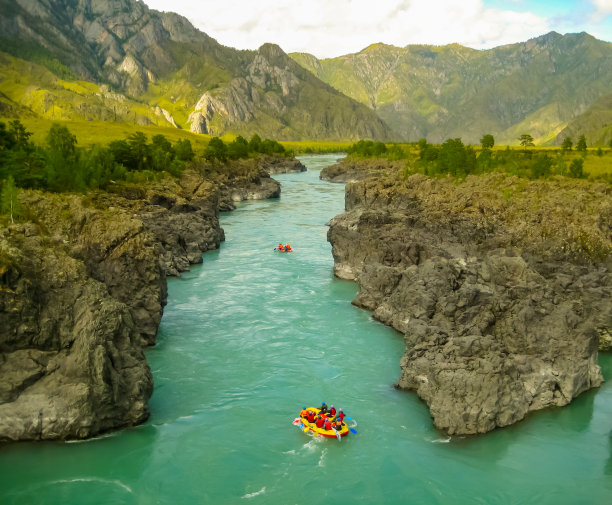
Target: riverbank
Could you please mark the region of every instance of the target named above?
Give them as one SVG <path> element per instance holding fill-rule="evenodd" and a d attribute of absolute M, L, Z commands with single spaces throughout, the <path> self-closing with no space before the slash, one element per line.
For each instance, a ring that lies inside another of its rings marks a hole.
<path fill-rule="evenodd" d="M 428 405 L 436 427 L 449 434 L 464 435 L 482 433 L 520 421 L 531 411 L 567 404 L 580 393 L 600 385 L 603 379 L 597 362 L 598 346 L 609 351 L 612 320 L 612 278 L 610 261 L 612 213 L 609 185 L 562 179 L 532 181 L 496 174 L 458 180 L 428 178 L 419 174 L 408 177 L 390 166 L 376 168 L 376 176 L 363 179 L 360 173 L 373 171 L 357 164 L 359 174 L 351 175 L 352 169 L 332 167 L 332 176 L 354 181 L 346 186 L 346 212 L 330 220 L 328 238 L 333 247 L 334 271 L 338 277 L 357 281 L 360 292 L 353 303 L 372 312 L 375 318 L 404 333 L 406 348 L 397 387 L 415 391 Z"/>
<path fill-rule="evenodd" d="M 103 432 L 144 422 L 149 414 L 148 401 L 153 389 L 151 373 L 142 348 L 154 344 L 167 296 L 166 276 L 177 276 L 202 260 L 202 252 L 217 248 L 225 236 L 218 222 L 219 210 L 231 210 L 240 200 L 274 198 L 280 196 L 280 185 L 268 175 L 265 160 L 241 160 L 228 166 L 202 165 L 184 172 L 179 180 L 169 177 L 144 186 L 117 184 L 108 192 L 93 192 L 86 195 L 62 195 L 30 191 L 21 191 L 21 203 L 27 214 L 27 221 L 0 229 L 0 440 L 18 440 L 87 438 Z M 294 162 L 294 170 L 302 169 Z"/>

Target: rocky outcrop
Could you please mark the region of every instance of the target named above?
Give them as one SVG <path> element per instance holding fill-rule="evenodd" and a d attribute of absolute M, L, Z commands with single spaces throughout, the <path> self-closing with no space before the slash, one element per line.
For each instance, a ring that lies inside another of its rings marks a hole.
<path fill-rule="evenodd" d="M 194 171 L 186 171 L 179 180 L 167 179 L 145 188 L 119 187 L 114 194 L 119 200 L 116 204 L 130 209 L 142 222 L 144 228 L 152 235 L 158 255 L 162 270 L 166 276 L 179 276 L 181 272 L 188 271 L 191 264 L 202 262 L 202 252 L 218 248 L 225 235 L 218 222 L 219 190 L 216 184 L 204 179 Z M 102 195 L 96 205 L 108 205 L 109 195 Z M 159 320 L 155 325 L 155 334 Z"/>
<path fill-rule="evenodd" d="M 271 156 L 261 155 L 258 159 L 258 165 L 270 175 L 290 173 L 299 172 L 303 172 L 307 170 L 305 165 L 295 158 L 290 158 L 279 156 Z"/>
<path fill-rule="evenodd" d="M 149 415 L 148 401 L 153 387 L 151 374 L 142 349 L 142 331 L 134 317 L 146 319 L 141 312 L 142 294 L 131 308 L 112 294 L 119 286 L 108 285 L 92 276 L 91 267 L 78 257 L 85 243 L 60 228 L 44 230 L 48 221 L 39 225 L 18 225 L 1 231 L 0 246 L 2 257 L 0 295 L 0 440 L 19 440 L 90 437 L 104 431 L 143 422 Z M 92 248 L 100 251 L 98 277 L 118 282 L 124 274 L 126 282 L 134 281 L 148 293 L 152 285 L 160 287 L 163 280 L 152 242 L 147 240 L 137 222 L 123 213 L 113 224 L 121 227 L 99 238 Z M 50 210 L 55 206 L 73 224 L 68 214 L 78 208 L 76 196 L 67 205 L 54 198 L 43 206 L 41 194 L 33 194 L 40 208 Z M 96 228 L 95 210 L 90 212 L 81 225 Z M 146 270 L 147 277 L 139 278 L 136 272 Z M 156 296 L 159 305 L 163 292 L 157 291 Z M 126 264 L 135 269 L 131 273 Z"/>
<path fill-rule="evenodd" d="M 394 173 L 403 168 L 404 162 L 390 162 L 385 159 L 374 159 L 356 160 L 348 157 L 340 160 L 336 163 L 322 169 L 320 173 L 320 179 L 330 182 L 339 183 L 347 183 L 365 179 L 369 177 L 383 176 L 391 172 Z"/>
<path fill-rule="evenodd" d="M 86 196 L 49 194 L 35 191 L 21 191 L 21 202 L 32 222 L 0 229 L 0 441 L 21 440 L 87 438 L 103 432 L 143 422 L 149 415 L 148 401 L 153 389 L 152 377 L 142 347 L 153 344 L 166 300 L 166 275 L 178 275 L 192 264 L 202 261 L 202 252 L 218 247 L 224 237 L 218 221 L 218 210 L 226 193 L 232 198 L 260 198 L 278 195 L 279 187 L 257 164 L 256 160 L 250 160 L 251 173 L 231 164 L 223 169 L 223 183 L 205 178 L 198 171 L 186 171 L 180 180 L 168 178 L 144 187 L 119 185 L 110 193 L 92 193 Z"/>
<path fill-rule="evenodd" d="M 415 391 L 428 405 L 436 427 L 452 435 L 482 433 L 519 421 L 532 411 L 548 407 L 565 405 L 582 392 L 600 385 L 603 379 L 597 361 L 599 336 L 609 335 L 612 324 L 612 288 L 610 228 L 612 213 L 608 186 L 566 181 L 526 181 L 500 175 L 471 177 L 461 184 L 453 180 L 434 180 L 416 174 L 407 179 L 393 175 L 347 184 L 345 213 L 332 219 L 327 237 L 333 246 L 336 276 L 358 281 L 360 290 L 354 304 L 372 311 L 375 318 L 405 334 L 406 351 L 402 359 L 398 387 Z"/>

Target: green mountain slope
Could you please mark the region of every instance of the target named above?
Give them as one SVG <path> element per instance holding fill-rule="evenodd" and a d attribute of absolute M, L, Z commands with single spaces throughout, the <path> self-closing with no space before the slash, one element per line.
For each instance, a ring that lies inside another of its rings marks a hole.
<path fill-rule="evenodd" d="M 299 53 L 291 54 L 292 58 L 325 82 L 376 111 L 383 120 L 404 137 L 414 141 L 424 136 L 435 143 L 453 137 L 461 137 L 468 142 L 477 142 L 483 133 L 493 133 L 499 143 L 516 143 L 520 133 L 530 133 L 539 143 L 554 142 L 558 134 L 574 117 L 583 112 L 599 98 L 609 93 L 609 84 L 612 80 L 612 44 L 598 40 L 585 33 L 563 35 L 552 33 L 521 43 L 480 51 L 453 44 L 445 46 L 412 45 L 402 48 L 377 43 L 358 53 L 320 61 L 311 55 Z"/>
<path fill-rule="evenodd" d="M 555 144 L 560 144 L 566 137 L 570 137 L 576 142 L 579 136 L 584 134 L 587 140 L 588 146 L 597 145 L 609 145 L 612 140 L 612 94 L 608 94 L 598 100 L 587 110 L 570 121 L 568 125 L 559 133 L 555 139 Z"/>
<path fill-rule="evenodd" d="M 394 136 L 391 130 L 374 112 L 322 82 L 298 65 L 277 46 L 266 44 L 256 51 L 240 51 L 223 46 L 191 25 L 187 19 L 172 13 L 160 13 L 135 0 L 0 0 L 0 51 L 6 53 L 0 57 L 0 101 L 3 115 L 27 112 L 47 117 L 119 120 L 147 124 L 171 125 L 200 133 L 222 134 L 228 131 L 246 134 L 254 132 L 281 139 L 345 139 L 368 138 L 387 140 Z"/>

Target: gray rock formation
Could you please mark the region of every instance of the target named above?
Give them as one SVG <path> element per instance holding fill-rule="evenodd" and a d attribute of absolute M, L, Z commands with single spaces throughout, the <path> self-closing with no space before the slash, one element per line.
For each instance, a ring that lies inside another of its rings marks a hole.
<path fill-rule="evenodd" d="M 516 179 L 495 176 L 469 179 L 462 187 L 451 181 L 435 180 L 416 175 L 404 181 L 391 178 L 356 182 L 346 186 L 346 213 L 331 219 L 328 240 L 332 243 L 335 275 L 359 282 L 360 291 L 354 303 L 373 312 L 375 318 L 405 334 L 406 352 L 402 359 L 398 388 L 413 390 L 428 404 L 436 427 L 452 435 L 483 433 L 522 420 L 530 411 L 567 404 L 580 393 L 601 384 L 603 379 L 597 361 L 599 335 L 609 335 L 612 324 L 612 278 L 609 252 L 599 260 L 572 256 L 569 241 L 558 248 L 554 237 L 544 236 L 535 224 L 533 237 L 529 235 L 530 228 L 517 230 L 511 221 L 512 207 L 504 209 L 503 190 L 516 184 Z M 560 183 L 538 183 L 536 194 L 553 198 L 568 193 L 574 204 L 584 212 L 581 199 Z M 584 185 L 584 201 L 599 201 L 604 209 L 610 203 L 603 188 Z M 611 215 L 606 211 L 601 214 L 600 227 L 604 242 Z M 543 216 L 534 214 L 519 220 L 536 223 Z M 553 213 L 543 206 L 542 213 L 553 222 Z"/>
<path fill-rule="evenodd" d="M 105 431 L 142 422 L 149 416 L 148 400 L 152 391 L 152 377 L 142 349 L 141 332 L 132 315 L 138 312 L 113 296 L 110 287 L 90 276 L 86 264 L 70 255 L 70 244 L 65 235 L 46 236 L 34 225 L 19 225 L 0 231 L 0 247 L 3 257 L 0 300 L 0 440 L 21 440 L 89 437 Z M 106 267 L 120 269 L 123 261 L 137 243 L 137 237 L 125 238 L 107 250 Z M 141 279 L 140 285 L 161 281 L 158 264 L 154 264 L 150 279 Z M 140 244 L 143 255 L 154 257 L 153 247 Z M 125 280 L 135 279 L 133 274 Z"/>
<path fill-rule="evenodd" d="M 403 166 L 403 162 L 390 162 L 385 159 L 379 159 L 355 160 L 347 157 L 340 160 L 336 163 L 322 169 L 320 173 L 320 179 L 330 182 L 339 183 L 347 183 L 365 179 L 374 176 L 384 176 L 386 173 L 399 171 Z"/>
<path fill-rule="evenodd" d="M 307 169 L 300 161 L 295 158 L 289 158 L 278 156 L 270 156 L 260 155 L 258 162 L 259 166 L 270 175 L 307 171 Z"/>
<path fill-rule="evenodd" d="M 186 171 L 179 181 L 168 179 L 145 187 L 119 186 L 111 193 L 93 193 L 87 196 L 47 194 L 35 191 L 21 191 L 21 200 L 33 221 L 0 229 L 0 441 L 87 438 L 103 432 L 143 422 L 149 415 L 148 401 L 153 389 L 152 377 L 142 347 L 153 344 L 166 300 L 166 275 L 178 275 L 192 264 L 202 261 L 202 252 L 218 247 L 224 235 L 218 221 L 218 208 L 221 203 L 219 184 L 206 180 L 196 172 Z M 224 181 L 222 191 L 236 199 L 278 196 L 279 186 L 261 169 L 255 175 Z"/>

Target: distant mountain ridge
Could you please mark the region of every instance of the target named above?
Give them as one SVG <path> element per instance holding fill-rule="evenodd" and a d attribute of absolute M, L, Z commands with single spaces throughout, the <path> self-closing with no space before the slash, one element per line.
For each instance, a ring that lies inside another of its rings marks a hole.
<path fill-rule="evenodd" d="M 493 133 L 498 143 L 516 143 L 520 134 L 529 133 L 540 143 L 556 143 L 558 135 L 574 118 L 585 111 L 597 100 L 609 93 L 612 80 L 612 44 L 597 39 L 585 33 L 562 35 L 552 32 L 525 42 L 482 51 L 453 44 L 444 46 L 410 45 L 403 48 L 381 44 L 373 44 L 359 53 L 321 60 L 309 54 L 295 53 L 289 55 L 322 80 L 376 111 L 382 119 L 401 135 L 411 141 L 424 137 L 433 142 L 440 142 L 447 138 L 462 137 L 464 141 L 477 143 L 482 134 Z"/>
<path fill-rule="evenodd" d="M 289 58 L 277 45 L 266 44 L 256 51 L 240 51 L 220 45 L 212 38 L 193 27 L 187 19 L 176 14 L 158 12 L 135 0 L 0 0 L 0 50 L 30 63 L 26 65 L 7 56 L 0 58 L 0 104 L 5 113 L 29 112 L 51 118 L 57 113 L 62 118 L 108 119 L 131 120 L 142 124 L 160 122 L 198 132 L 219 135 L 229 130 L 245 134 L 257 132 L 280 139 L 346 139 L 369 138 L 386 141 L 396 136 L 374 112 L 322 82 Z M 84 82 L 78 87 L 71 82 L 76 78 Z M 45 86 L 36 81 L 42 78 Z"/>

